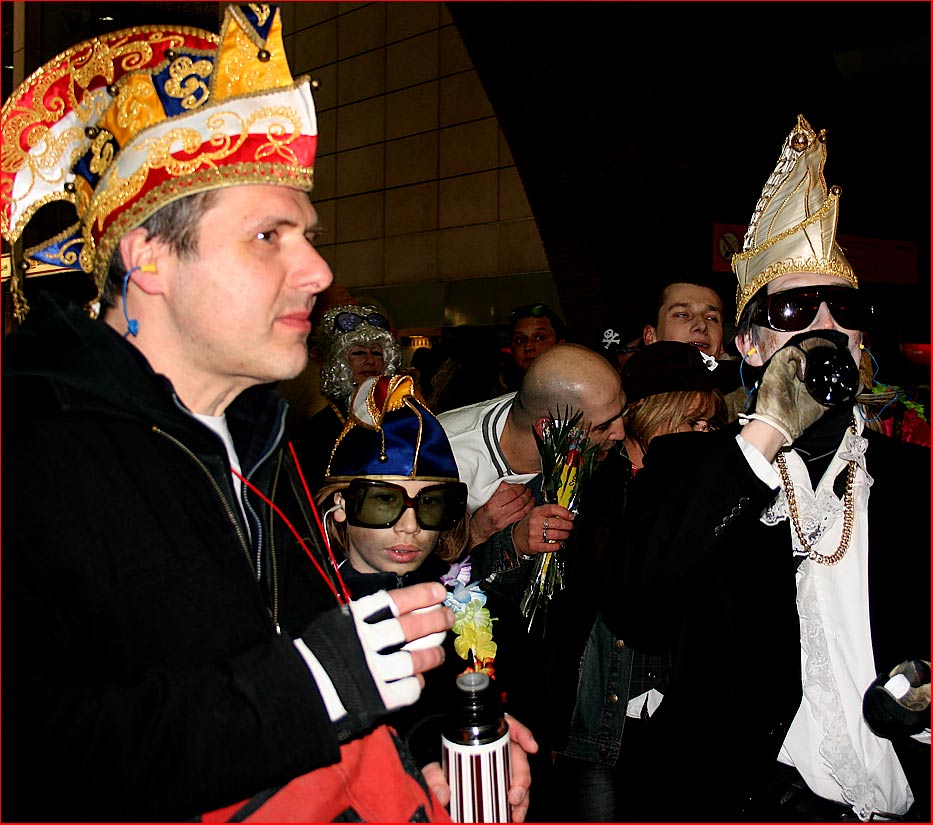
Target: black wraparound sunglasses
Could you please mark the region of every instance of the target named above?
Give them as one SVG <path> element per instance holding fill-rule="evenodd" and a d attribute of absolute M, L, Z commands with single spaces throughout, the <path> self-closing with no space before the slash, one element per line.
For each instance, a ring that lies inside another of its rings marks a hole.
<path fill-rule="evenodd" d="M 844 328 L 854 330 L 864 330 L 873 316 L 873 307 L 864 296 L 855 288 L 839 286 L 807 286 L 770 294 L 752 317 L 753 323 L 782 332 L 797 332 L 807 329 L 815 320 L 821 305 L 825 302 L 835 321 Z"/>

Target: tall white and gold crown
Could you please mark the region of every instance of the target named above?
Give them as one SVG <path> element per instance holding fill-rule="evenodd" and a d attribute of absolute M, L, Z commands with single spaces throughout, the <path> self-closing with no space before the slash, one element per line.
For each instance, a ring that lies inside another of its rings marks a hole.
<path fill-rule="evenodd" d="M 68 49 L 32 74 L 6 101 L 0 113 L 3 141 L 0 163 L 0 233 L 13 244 L 39 208 L 55 200 L 73 203 L 79 222 L 23 253 L 26 267 L 47 265 L 93 274 L 99 291 L 120 238 L 170 202 L 197 192 L 245 183 L 279 184 L 311 191 L 317 139 L 317 121 L 308 77 L 293 79 L 286 61 L 279 10 L 267 4 L 228 6 L 220 35 L 186 26 L 140 26 L 93 38 Z"/>
<path fill-rule="evenodd" d="M 798 115 L 797 124 L 785 140 L 777 165 L 763 188 L 744 238 L 743 250 L 732 257 L 732 269 L 738 280 L 736 321 L 741 316 L 742 310 L 757 291 L 779 276 L 794 272 L 826 274 L 843 278 L 858 286 L 856 275 L 836 241 L 840 187 L 834 186 L 828 190 L 823 174 L 826 157 L 825 129 L 817 134 L 802 115 Z"/>

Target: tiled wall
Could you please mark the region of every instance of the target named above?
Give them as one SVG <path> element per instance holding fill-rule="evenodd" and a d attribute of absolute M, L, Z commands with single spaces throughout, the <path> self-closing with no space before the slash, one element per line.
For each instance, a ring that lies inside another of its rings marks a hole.
<path fill-rule="evenodd" d="M 511 306 L 538 299 L 559 306 L 541 241 L 506 142 L 467 53 L 443 3 L 425 2 L 299 2 L 283 4 L 287 52 L 294 74 L 307 73 L 320 82 L 315 97 L 319 120 L 319 149 L 313 198 L 325 229 L 320 248 L 340 283 L 355 294 L 373 296 L 391 312 L 397 328 L 438 327 L 445 323 L 500 323 Z"/>

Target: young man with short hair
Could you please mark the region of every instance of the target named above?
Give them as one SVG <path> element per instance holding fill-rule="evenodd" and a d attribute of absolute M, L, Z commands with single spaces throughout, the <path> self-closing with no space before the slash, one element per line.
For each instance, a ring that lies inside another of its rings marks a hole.
<path fill-rule="evenodd" d="M 524 375 L 534 358 L 559 343 L 563 343 L 565 339 L 565 326 L 563 320 L 546 304 L 536 303 L 514 308 L 508 315 L 509 333 L 512 356 L 519 378 Z"/>
<path fill-rule="evenodd" d="M 644 344 L 651 344 L 660 340 L 680 341 L 695 346 L 708 356 L 718 359 L 724 354 L 723 337 L 723 304 L 718 294 L 711 286 L 704 284 L 699 280 L 676 280 L 669 283 L 663 288 L 658 305 L 656 322 L 645 326 L 643 332 Z"/>

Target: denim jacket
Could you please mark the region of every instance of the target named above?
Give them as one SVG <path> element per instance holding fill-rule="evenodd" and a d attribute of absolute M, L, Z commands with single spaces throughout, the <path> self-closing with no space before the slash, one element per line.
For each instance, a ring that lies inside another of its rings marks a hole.
<path fill-rule="evenodd" d="M 579 666 L 576 698 L 567 742 L 560 752 L 567 756 L 614 765 L 619 755 L 620 742 L 624 728 L 631 676 L 632 650 L 621 640 L 616 638 L 602 620 L 601 616 L 596 616 Z"/>
<path fill-rule="evenodd" d="M 624 640 L 617 638 L 603 621 L 601 615 L 596 616 L 579 665 L 576 697 L 566 744 L 559 752 L 570 757 L 614 765 L 618 759 L 629 700 L 653 688 L 662 693 L 666 690 L 671 665 L 670 654 L 644 654 L 626 645 Z"/>

